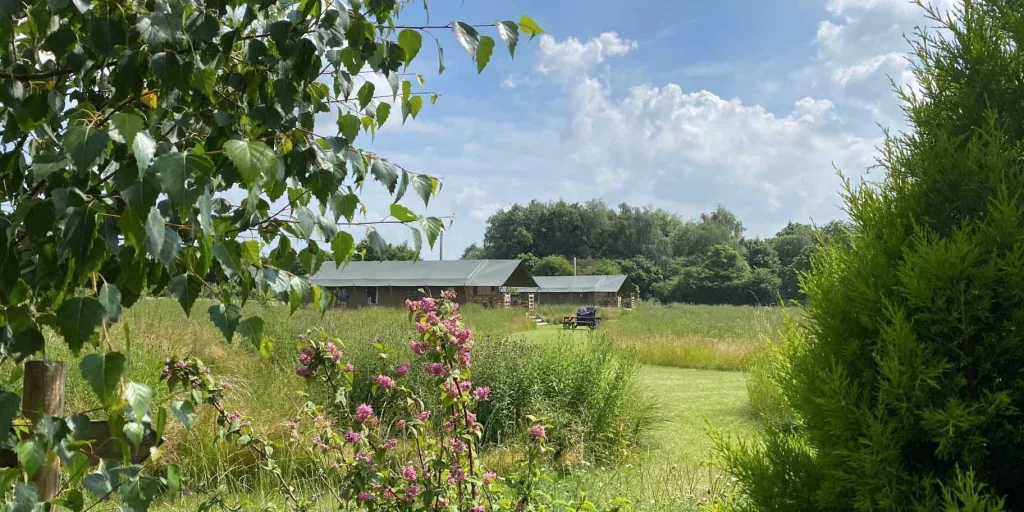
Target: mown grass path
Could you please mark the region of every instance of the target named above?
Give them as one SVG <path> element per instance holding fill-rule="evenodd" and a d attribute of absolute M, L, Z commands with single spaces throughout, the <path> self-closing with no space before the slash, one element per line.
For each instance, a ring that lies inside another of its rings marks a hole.
<path fill-rule="evenodd" d="M 618 496 L 629 497 L 636 510 L 654 511 L 669 510 L 694 510 L 698 502 L 707 496 L 708 489 L 729 483 L 703 465 L 710 455 L 711 443 L 706 431 L 709 425 L 732 435 L 748 435 L 755 427 L 748 405 L 746 386 L 749 374 L 744 372 L 684 369 L 645 365 L 639 374 L 639 385 L 656 400 L 659 421 L 639 451 L 614 468 L 581 468 L 564 474 L 553 484 L 561 493 L 574 494 L 577 489 L 589 489 L 592 499 L 603 500 Z M 574 338 L 588 336 L 589 332 L 580 330 L 566 336 L 558 325 L 523 333 L 532 340 L 571 343 Z"/>

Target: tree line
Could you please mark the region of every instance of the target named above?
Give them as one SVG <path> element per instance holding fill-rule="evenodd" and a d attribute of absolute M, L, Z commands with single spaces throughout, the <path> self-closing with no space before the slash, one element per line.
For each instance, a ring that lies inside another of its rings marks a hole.
<path fill-rule="evenodd" d="M 810 251 L 822 243 L 847 240 L 848 226 L 840 220 L 820 226 L 791 222 L 770 238 L 746 238 L 744 226 L 734 213 L 721 206 L 690 221 L 662 209 L 636 207 L 621 203 L 616 210 L 599 199 L 582 203 L 534 201 L 500 210 L 488 218 L 482 245 L 474 244 L 465 249 L 462 259 L 523 259 L 532 273 L 540 276 L 626 274 L 636 286 L 641 297 L 664 301 L 715 304 L 776 304 L 780 301 L 801 300 L 798 273 L 809 268 Z"/>

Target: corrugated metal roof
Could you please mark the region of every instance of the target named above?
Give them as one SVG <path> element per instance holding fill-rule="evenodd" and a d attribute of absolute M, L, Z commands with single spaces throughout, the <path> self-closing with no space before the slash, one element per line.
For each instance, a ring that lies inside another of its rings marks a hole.
<path fill-rule="evenodd" d="M 548 293 L 588 293 L 592 292 L 617 293 L 621 291 L 627 279 L 626 275 L 586 275 L 582 276 L 537 276 L 533 278 L 537 282 L 538 288 L 520 288 L 519 292 Z"/>
<path fill-rule="evenodd" d="M 420 261 L 350 262 L 338 269 L 328 261 L 310 280 L 313 284 L 330 287 L 347 287 L 351 286 L 372 287 L 481 286 L 533 287 L 538 285 L 522 265 L 521 260 L 457 260 L 453 261 Z"/>

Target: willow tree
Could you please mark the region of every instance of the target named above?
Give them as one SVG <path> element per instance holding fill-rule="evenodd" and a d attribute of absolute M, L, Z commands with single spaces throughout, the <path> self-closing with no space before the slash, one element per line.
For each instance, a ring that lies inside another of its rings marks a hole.
<path fill-rule="evenodd" d="M 295 309 L 309 302 L 325 309 L 331 299 L 324 291 L 290 272 L 297 262 L 313 272 L 325 264 L 341 264 L 353 254 L 352 226 L 366 225 L 371 244 L 383 243 L 370 222 L 362 222 L 360 194 L 368 186 L 382 186 L 392 197 L 387 222 L 408 224 L 417 252 L 425 239 L 431 246 L 443 228 L 441 219 L 421 216 L 402 203 L 415 196 L 425 205 L 440 189 L 438 178 L 413 172 L 358 147 L 386 123 L 407 123 L 438 96 L 422 92 L 424 78 L 410 71 L 427 34 L 432 47 L 442 31 L 451 31 L 481 73 L 492 57 L 497 37 L 513 56 L 520 37 L 542 32 L 530 18 L 479 25 L 456 23 L 404 27 L 399 16 L 409 0 L 288 1 L 258 0 L 0 0 L 0 198 L 0 346 L 5 366 L 48 352 L 43 331 L 51 327 L 82 361 L 71 361 L 95 390 L 115 431 L 134 444 L 150 429 L 161 429 L 166 412 L 152 404 L 146 386 L 124 381 L 126 356 L 108 349 L 121 343 L 100 343 L 114 322 L 143 295 L 171 294 L 188 314 L 207 315 L 229 341 L 238 335 L 265 353 L 271 347 L 262 320 L 241 310 L 253 291 L 273 290 Z M 42 418 L 19 439 L 8 434 L 19 413 L 19 396 L 9 389 L 0 394 L 0 431 L 17 452 L 20 466 L 2 471 L 0 493 L 27 511 L 40 499 L 30 477 L 43 462 L 58 456 L 72 466 L 82 459 L 74 439 L 82 418 Z M 174 470 L 161 477 L 130 466 L 85 480 L 97 497 L 118 487 L 125 507 L 144 510 L 157 490 L 173 486 Z M 83 507 L 74 477 L 67 492 L 53 500 L 75 510 Z M 193 311 L 197 298 L 204 293 L 218 298 L 208 311 Z M 337 126 L 319 134 L 316 119 L 336 115 Z M 444 71 L 444 52 L 436 43 L 438 74 Z M 189 418 L 178 403 L 175 416 Z"/>
<path fill-rule="evenodd" d="M 917 89 L 901 93 L 910 129 L 887 136 L 878 161 L 885 172 L 884 181 L 848 187 L 845 204 L 853 224 L 848 242 L 836 241 L 812 253 L 812 269 L 800 281 L 807 298 L 805 321 L 783 333 L 769 373 L 791 415 L 789 421 L 771 421 L 755 442 L 719 445 L 726 466 L 736 474 L 753 510 L 910 511 L 988 511 L 1024 509 L 1024 206 L 1024 4 L 1016 0 L 967 0 L 953 13 L 925 10 L 938 29 L 920 33 L 915 45 Z"/>

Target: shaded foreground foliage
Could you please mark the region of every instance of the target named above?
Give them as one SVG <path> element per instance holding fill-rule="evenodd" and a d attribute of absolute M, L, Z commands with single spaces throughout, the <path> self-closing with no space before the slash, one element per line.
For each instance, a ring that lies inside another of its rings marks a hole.
<path fill-rule="evenodd" d="M 1024 88 L 1019 76 L 1024 66 L 1024 4 L 1016 0 L 967 1 L 951 15 L 929 9 L 930 18 L 943 30 L 921 34 L 914 44 L 920 92 L 901 92 L 912 130 L 887 137 L 879 161 L 885 172 L 884 182 L 847 187 L 846 206 L 854 223 L 849 245 L 831 244 L 811 256 L 812 270 L 801 281 L 808 298 L 805 321 L 785 330 L 765 365 L 779 405 L 765 420 L 765 431 L 753 442 L 718 440 L 722 463 L 739 478 L 750 510 L 773 511 L 923 511 L 927 510 L 972 511 L 1021 510 L 1024 506 L 1024 420 L 1024 216 L 1024 169 L 1022 159 Z"/>

